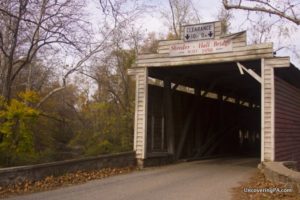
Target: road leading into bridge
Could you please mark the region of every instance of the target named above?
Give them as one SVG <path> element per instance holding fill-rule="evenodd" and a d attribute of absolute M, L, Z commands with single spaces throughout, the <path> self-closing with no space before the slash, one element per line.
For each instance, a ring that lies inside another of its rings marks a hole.
<path fill-rule="evenodd" d="M 116 176 L 100 180 L 93 181 L 80 185 L 66 187 L 51 191 L 43 192 L 10 198 L 10 200 L 195 200 L 214 200 L 223 199 L 221 200 L 231 199 L 231 188 L 239 185 L 239 182 L 247 180 L 257 169 L 258 160 L 251 158 L 224 158 L 219 159 L 181 163 L 162 167 L 150 168 L 128 174 Z"/>

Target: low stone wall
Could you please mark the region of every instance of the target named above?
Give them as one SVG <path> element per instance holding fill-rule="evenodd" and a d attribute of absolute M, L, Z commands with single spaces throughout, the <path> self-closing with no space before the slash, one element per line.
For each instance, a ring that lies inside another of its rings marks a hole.
<path fill-rule="evenodd" d="M 137 165 L 141 168 L 148 167 L 159 166 L 166 165 L 170 164 L 174 162 L 174 160 L 173 156 L 167 153 L 150 153 L 152 154 L 148 154 L 146 159 L 138 159 L 137 161 Z"/>
<path fill-rule="evenodd" d="M 300 172 L 296 171 L 297 167 L 296 168 L 297 164 L 296 162 L 287 161 L 285 162 L 264 162 L 259 165 L 260 170 L 262 171 L 267 179 L 273 182 L 282 183 L 294 188 L 295 189 L 300 193 Z"/>
<path fill-rule="evenodd" d="M 80 159 L 69 160 L 49 163 L 35 165 L 15 167 L 5 168 L 0 168 L 0 186 L 5 185 L 12 184 L 26 180 L 33 180 L 31 181 L 39 180 L 47 176 L 55 176 L 62 175 L 66 173 L 78 171 L 79 170 L 84 171 L 93 170 L 97 170 L 105 168 L 116 168 L 134 166 L 136 165 L 135 152 L 126 152 L 122 153 L 105 155 Z"/>

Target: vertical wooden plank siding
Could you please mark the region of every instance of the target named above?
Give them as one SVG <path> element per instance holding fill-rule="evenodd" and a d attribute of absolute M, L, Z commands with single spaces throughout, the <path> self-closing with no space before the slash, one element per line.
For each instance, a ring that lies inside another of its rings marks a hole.
<path fill-rule="evenodd" d="M 173 110 L 174 112 L 173 103 L 171 83 L 168 77 L 164 81 L 164 97 L 163 105 L 164 103 L 164 108 L 166 123 L 166 127 L 167 143 L 168 153 L 173 154 L 175 153 L 175 145 L 174 126 L 174 121 Z"/>
<path fill-rule="evenodd" d="M 263 59 L 261 59 L 261 82 L 262 80 L 261 85 L 261 154 L 260 158 L 263 163 L 264 159 L 264 151 L 265 153 L 264 144 L 264 129 L 265 131 L 264 122 L 264 118 L 265 120 L 264 113 L 264 72 L 263 74 L 264 70 L 264 64 L 265 60 Z"/>
<path fill-rule="evenodd" d="M 222 33 L 222 28 L 221 23 L 222 22 L 218 21 L 216 22 L 215 23 L 215 39 L 219 39 L 221 37 Z"/>
<path fill-rule="evenodd" d="M 275 161 L 296 161 L 300 162 L 300 108 L 300 89 L 286 82 L 278 77 L 275 77 Z"/>
<path fill-rule="evenodd" d="M 147 139 L 146 135 L 147 131 L 147 108 L 148 86 L 148 69 L 146 68 L 139 68 L 136 72 L 136 88 L 135 109 L 135 117 L 134 138 L 134 149 L 136 152 L 136 157 L 139 159 L 145 159 L 146 157 L 146 147 Z"/>
<path fill-rule="evenodd" d="M 262 78 L 262 86 L 261 90 L 262 98 L 261 106 L 262 124 L 261 123 L 262 130 L 261 135 L 262 133 L 261 139 L 262 137 L 262 153 L 261 157 L 262 161 L 273 161 L 274 159 L 274 70 L 271 63 L 272 59 L 262 59 L 262 72 L 261 70 Z"/>
<path fill-rule="evenodd" d="M 275 161 L 275 153 L 276 149 L 275 142 L 275 99 L 276 99 L 275 94 L 275 83 L 274 68 L 281 67 L 289 67 L 289 58 L 287 57 L 278 58 L 274 57 L 275 58 L 266 58 L 262 59 L 262 72 L 261 70 L 262 78 L 262 95 L 261 93 L 262 99 L 261 105 L 262 125 L 261 123 L 262 130 L 261 135 L 262 133 L 262 142 L 261 146 L 262 150 L 261 159 L 263 161 Z"/>

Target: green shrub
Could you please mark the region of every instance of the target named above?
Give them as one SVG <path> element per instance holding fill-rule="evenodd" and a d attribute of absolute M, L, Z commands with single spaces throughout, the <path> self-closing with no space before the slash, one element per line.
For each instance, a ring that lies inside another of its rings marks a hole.
<path fill-rule="evenodd" d="M 89 147 L 86 152 L 86 155 L 91 156 L 96 156 L 96 155 L 112 153 L 114 152 L 114 147 L 112 143 L 107 140 L 104 140 L 98 144 L 97 143 Z"/>
<path fill-rule="evenodd" d="M 37 157 L 37 156 L 34 150 L 33 135 L 31 128 L 32 125 L 36 120 L 39 114 L 38 110 L 26 105 L 36 100 L 36 95 L 31 92 L 29 93 L 24 93 L 20 94 L 20 100 L 16 99 L 12 99 L 8 104 L 3 97 L 0 97 L 0 132 L 2 139 L 0 143 L 0 165 L 4 165 L 6 166 L 19 164 L 30 163 L 34 161 Z"/>

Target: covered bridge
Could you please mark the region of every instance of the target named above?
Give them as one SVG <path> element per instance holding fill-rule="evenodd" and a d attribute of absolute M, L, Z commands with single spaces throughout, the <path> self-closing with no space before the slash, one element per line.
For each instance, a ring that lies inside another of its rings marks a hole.
<path fill-rule="evenodd" d="M 140 165 L 157 165 L 180 159 L 197 159 L 210 156 L 219 155 L 257 156 L 262 161 L 300 161 L 300 71 L 291 63 L 289 57 L 275 57 L 272 43 L 247 45 L 246 32 L 241 32 L 223 36 L 220 21 L 202 24 L 188 25 L 182 28 L 182 40 L 174 40 L 160 41 L 157 54 L 138 54 L 136 64 L 127 72 L 136 79 L 136 90 L 134 136 L 134 148 Z"/>

